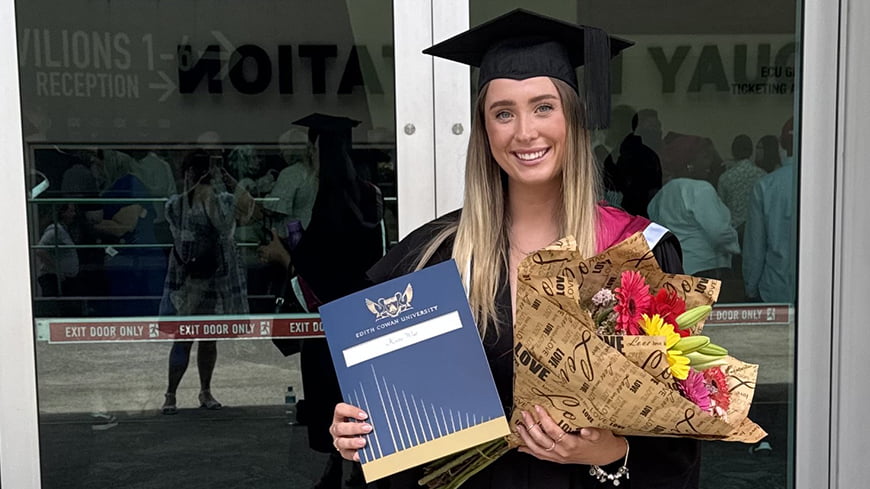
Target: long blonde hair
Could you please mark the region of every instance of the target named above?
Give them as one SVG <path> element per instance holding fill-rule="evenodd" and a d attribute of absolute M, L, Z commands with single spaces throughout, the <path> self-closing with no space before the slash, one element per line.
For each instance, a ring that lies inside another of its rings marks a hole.
<path fill-rule="evenodd" d="M 485 337 L 488 323 L 499 321 L 495 305 L 500 275 L 507 268 L 508 229 L 506 176 L 492 155 L 484 122 L 487 85 L 481 89 L 476 102 L 466 161 L 464 203 L 459 221 L 447 226 L 438 232 L 421 255 L 417 268 L 422 268 L 446 239 L 455 234 L 452 253 L 465 283 L 470 285 L 468 292 L 470 305 L 482 337 Z M 575 235 L 579 249 L 586 257 L 595 253 L 597 221 L 596 205 L 600 191 L 600 173 L 592 150 L 588 131 L 583 126 L 583 105 L 574 89 L 560 80 L 551 78 L 560 96 L 567 127 L 562 176 L 562 206 L 558 216 L 560 236 Z"/>

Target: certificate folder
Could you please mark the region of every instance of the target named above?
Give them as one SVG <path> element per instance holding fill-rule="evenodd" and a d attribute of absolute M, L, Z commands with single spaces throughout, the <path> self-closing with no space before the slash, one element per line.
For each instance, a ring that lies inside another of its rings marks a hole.
<path fill-rule="evenodd" d="M 365 478 L 369 482 L 509 434 L 509 428 L 468 303 L 455 263 L 451 260 L 383 283 L 319 307 L 322 322 L 345 402 L 363 408 L 374 431 L 366 435 L 367 445 L 359 453 Z"/>

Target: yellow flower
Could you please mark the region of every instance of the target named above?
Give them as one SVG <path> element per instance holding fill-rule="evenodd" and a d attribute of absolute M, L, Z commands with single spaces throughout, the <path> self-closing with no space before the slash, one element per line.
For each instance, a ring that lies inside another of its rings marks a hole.
<path fill-rule="evenodd" d="M 667 350 L 667 360 L 673 377 L 680 380 L 685 380 L 688 376 L 690 369 L 689 360 L 680 350 Z"/>
<path fill-rule="evenodd" d="M 671 373 L 677 379 L 684 380 L 688 377 L 689 369 L 689 359 L 679 350 L 671 349 L 680 339 L 680 335 L 674 331 L 673 325 L 664 322 L 662 318 L 657 314 L 650 317 L 643 313 L 642 318 L 638 321 L 645 333 L 650 336 L 661 336 L 665 338 L 665 343 L 667 350 L 667 359 Z"/>
<path fill-rule="evenodd" d="M 673 325 L 664 322 L 662 318 L 657 314 L 653 315 L 651 318 L 645 314 L 643 314 L 641 319 L 638 321 L 645 333 L 650 336 L 661 336 L 665 338 L 666 348 L 671 349 L 680 339 L 680 335 L 674 331 Z"/>

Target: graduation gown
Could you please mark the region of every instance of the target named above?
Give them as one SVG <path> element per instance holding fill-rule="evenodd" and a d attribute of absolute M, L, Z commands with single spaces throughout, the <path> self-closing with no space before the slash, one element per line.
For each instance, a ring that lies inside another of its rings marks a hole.
<path fill-rule="evenodd" d="M 630 449 L 629 463 L 630 479 L 621 479 L 619 488 L 654 489 L 687 489 L 699 487 L 700 444 L 697 440 L 659 437 L 629 437 Z M 614 487 L 610 482 L 600 483 L 589 475 L 589 466 L 552 463 L 512 450 L 462 485 L 464 489 L 583 489 L 599 487 Z M 489 325 L 483 344 L 501 401 L 509 418 L 512 405 L 513 365 L 513 319 L 508 279 L 506 270 L 501 274 L 495 308 L 501 321 L 496 325 Z M 420 255 L 434 236 L 448 224 L 459 219 L 459 210 L 431 222 L 414 231 L 397 245 L 367 273 L 374 284 L 412 272 Z M 682 273 L 680 246 L 676 238 L 668 232 L 652 251 L 661 267 L 667 273 Z M 422 474 L 421 468 L 415 468 L 377 482 L 376 488 L 402 489 L 418 487 L 417 482 Z M 609 239 L 630 235 L 642 222 L 612 208 L 603 211 L 620 217 L 615 225 L 625 227 L 621 231 L 610 226 L 606 233 Z M 451 259 L 453 239 L 448 237 L 426 265 L 432 265 Z M 614 473 L 623 464 L 621 459 L 610 466 L 601 467 L 609 473 Z M 617 244 L 617 240 L 605 243 L 604 248 Z"/>

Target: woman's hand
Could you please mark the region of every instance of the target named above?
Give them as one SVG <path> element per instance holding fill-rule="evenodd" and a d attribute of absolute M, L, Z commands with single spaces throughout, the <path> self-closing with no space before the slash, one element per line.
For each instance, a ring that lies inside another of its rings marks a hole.
<path fill-rule="evenodd" d="M 529 412 L 523 411 L 523 424 L 517 425 L 517 430 L 525 445 L 518 451 L 530 454 L 540 459 L 554 462 L 593 465 L 604 465 L 617 461 L 626 454 L 627 443 L 624 438 L 615 436 L 612 431 L 593 428 L 583 428 L 576 432 L 569 433 L 562 430 L 542 407 L 535 406 L 537 421 Z"/>
<path fill-rule="evenodd" d="M 362 435 L 369 434 L 372 430 L 372 426 L 364 421 L 369 418 L 366 413 L 359 408 L 345 403 L 338 403 L 335 408 L 333 421 L 329 429 L 330 433 L 333 438 L 333 444 L 341 456 L 346 459 L 357 462 L 360 460 L 358 450 L 366 446 L 366 440 Z M 349 419 L 357 421 L 348 421 Z"/>

